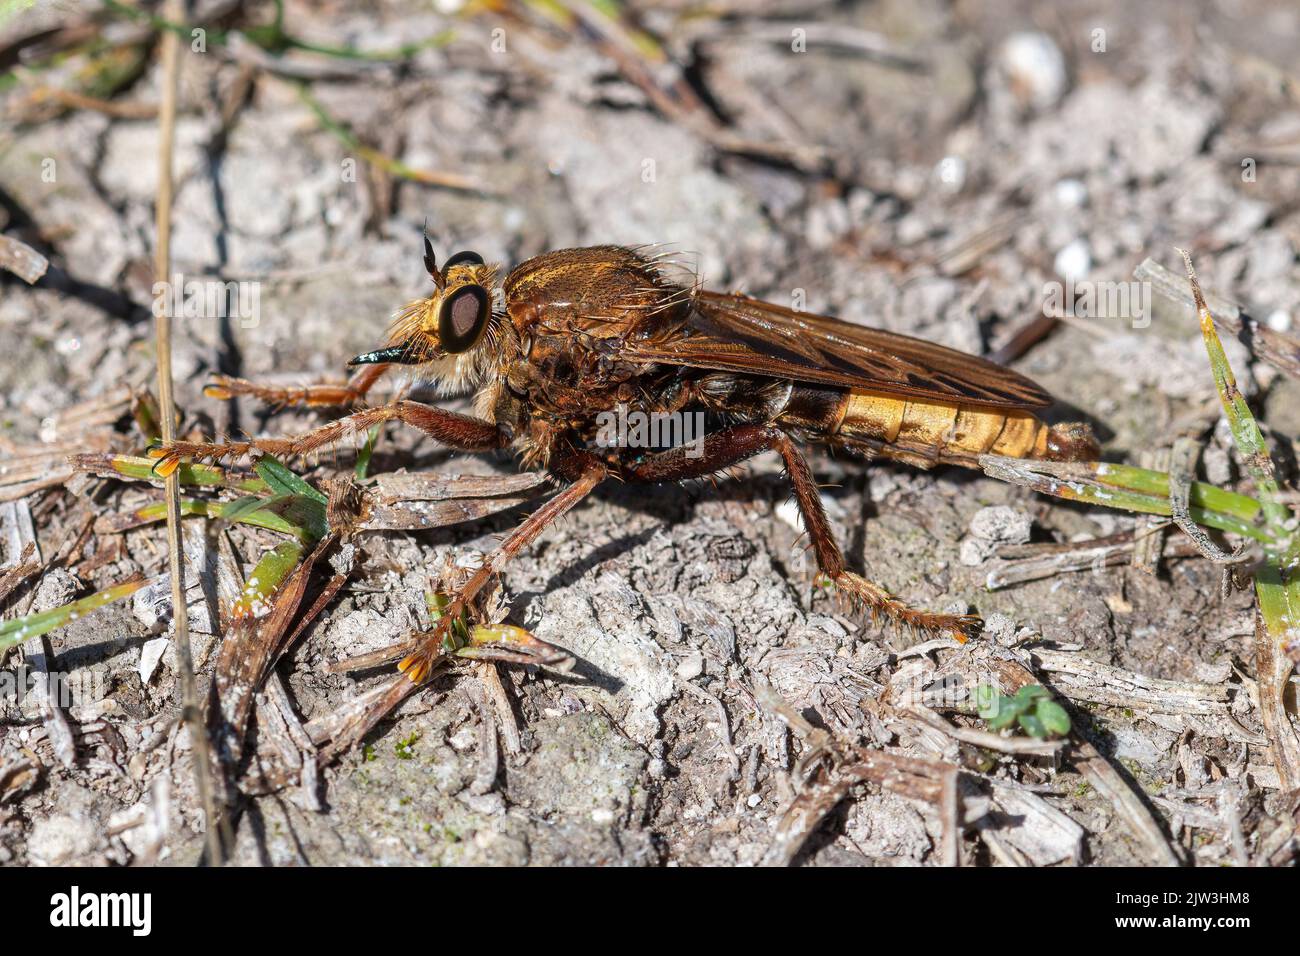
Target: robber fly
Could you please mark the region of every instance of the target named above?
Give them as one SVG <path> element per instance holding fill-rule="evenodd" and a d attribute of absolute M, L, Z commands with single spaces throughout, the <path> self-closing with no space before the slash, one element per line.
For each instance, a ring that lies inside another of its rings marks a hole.
<path fill-rule="evenodd" d="M 279 390 L 236 379 L 219 378 L 207 390 L 215 398 L 243 394 L 282 404 L 339 405 L 357 402 L 388 370 L 403 366 L 448 391 L 474 390 L 476 414 L 471 417 L 405 398 L 355 412 L 298 437 L 215 444 L 178 442 L 154 452 L 164 473 L 184 458 L 220 458 L 255 453 L 302 456 L 396 419 L 457 450 L 480 452 L 512 447 L 526 466 L 546 468 L 566 486 L 510 533 L 453 598 L 438 627 L 446 627 L 506 562 L 609 477 L 631 482 L 675 482 L 707 476 L 770 449 L 783 458 L 823 579 L 867 608 L 909 628 L 966 638 L 980 630 L 979 617 L 916 611 L 846 568 L 797 438 L 925 467 L 946 463 L 974 467 L 980 454 L 1062 460 L 1096 459 L 1098 447 L 1086 424 L 1048 426 L 1033 414 L 1050 403 L 1049 395 L 1028 379 L 988 361 L 920 340 L 772 305 L 743 295 L 712 292 L 674 279 L 660 257 L 630 247 L 602 246 L 551 252 L 525 261 L 505 276 L 494 308 L 498 268 L 471 252 L 458 252 L 439 267 L 427 235 L 424 261 L 435 287 L 432 295 L 402 308 L 383 347 L 356 357 L 349 365 L 360 368 L 348 385 Z M 702 411 L 725 423 L 707 435 L 699 452 L 600 447 L 595 440 L 598 414 L 622 405 L 645 414 Z M 444 643 L 437 628 L 399 665 L 415 682 L 424 679 Z"/>

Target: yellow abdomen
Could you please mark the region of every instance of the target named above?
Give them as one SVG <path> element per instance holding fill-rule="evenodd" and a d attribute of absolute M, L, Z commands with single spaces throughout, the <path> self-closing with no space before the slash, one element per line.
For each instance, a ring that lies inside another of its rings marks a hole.
<path fill-rule="evenodd" d="M 917 464 L 951 463 L 973 465 L 980 454 L 990 453 L 1021 458 L 1042 458 L 1048 450 L 1048 426 L 1029 413 L 902 398 L 855 389 L 847 393 L 843 416 L 835 435 L 847 439 L 862 439 L 885 446 L 881 451 L 907 460 L 920 459 Z"/>

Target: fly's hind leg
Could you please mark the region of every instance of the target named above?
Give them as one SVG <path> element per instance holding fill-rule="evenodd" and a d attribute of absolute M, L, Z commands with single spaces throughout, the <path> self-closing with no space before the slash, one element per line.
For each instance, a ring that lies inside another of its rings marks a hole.
<path fill-rule="evenodd" d="M 836 542 L 818 493 L 815 481 L 805 458 L 788 435 L 781 433 L 775 445 L 783 459 L 821 571 L 842 594 L 870 609 L 874 619 L 883 616 L 908 629 L 930 635 L 949 633 L 962 643 L 981 632 L 984 623 L 978 616 L 939 614 L 916 610 L 888 594 L 886 589 L 844 568 L 843 555 Z"/>
<path fill-rule="evenodd" d="M 319 384 L 297 387 L 286 387 L 265 385 L 241 378 L 214 374 L 211 381 L 204 389 L 205 396 L 219 400 L 228 400 L 240 396 L 247 396 L 276 409 L 293 406 L 316 407 L 336 407 L 353 405 L 361 401 L 392 366 L 387 364 L 369 364 L 353 374 L 346 385 Z"/>
<path fill-rule="evenodd" d="M 421 430 L 446 446 L 462 451 L 479 452 L 503 447 L 508 440 L 496 424 L 409 400 L 401 400 L 354 413 L 296 437 L 255 439 L 239 442 L 171 442 L 149 452 L 150 457 L 157 459 L 154 469 L 160 475 L 167 476 L 186 458 L 218 460 L 236 458 L 256 452 L 284 457 L 303 456 L 364 433 L 372 426 L 389 421 L 398 421 Z"/>
<path fill-rule="evenodd" d="M 791 438 L 783 431 L 770 425 L 748 424 L 731 427 L 706 437 L 704 453 L 693 457 L 682 448 L 649 455 L 623 469 L 629 480 L 656 481 L 675 481 L 705 476 L 769 449 L 776 449 L 782 456 L 822 574 L 836 586 L 840 593 L 870 609 L 875 617 L 883 616 L 909 629 L 931 634 L 950 633 L 962 642 L 982 630 L 982 621 L 978 616 L 933 614 L 911 608 L 890 595 L 881 587 L 847 570 L 819 497 L 815 481 L 805 459 Z"/>

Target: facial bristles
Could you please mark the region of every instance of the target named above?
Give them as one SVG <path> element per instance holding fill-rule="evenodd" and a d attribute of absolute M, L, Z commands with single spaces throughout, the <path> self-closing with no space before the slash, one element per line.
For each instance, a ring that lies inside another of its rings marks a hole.
<path fill-rule="evenodd" d="M 434 326 L 438 296 L 411 301 L 396 313 L 388 333 L 389 344 L 394 345 L 410 341 L 414 341 L 427 346 L 427 351 L 431 352 L 438 344 L 428 336 L 425 330 Z"/>

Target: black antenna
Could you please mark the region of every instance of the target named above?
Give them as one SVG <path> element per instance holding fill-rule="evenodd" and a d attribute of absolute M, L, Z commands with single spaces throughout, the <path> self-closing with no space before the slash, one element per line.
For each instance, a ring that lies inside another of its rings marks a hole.
<path fill-rule="evenodd" d="M 424 262 L 426 269 L 440 291 L 444 286 L 444 279 L 437 266 L 435 253 L 427 229 L 427 217 L 423 229 Z"/>

